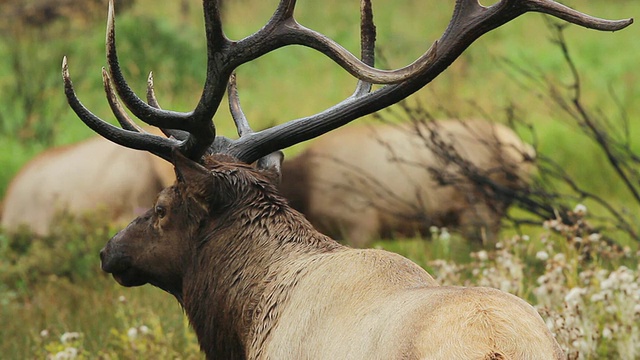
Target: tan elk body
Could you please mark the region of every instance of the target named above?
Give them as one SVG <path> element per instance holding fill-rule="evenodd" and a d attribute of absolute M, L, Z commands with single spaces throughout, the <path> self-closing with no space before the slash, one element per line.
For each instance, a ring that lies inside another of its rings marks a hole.
<path fill-rule="evenodd" d="M 135 95 L 122 74 L 116 52 L 112 1 L 107 26 L 107 70 L 102 71 L 108 101 L 122 128 L 115 127 L 96 116 L 80 103 L 71 82 L 66 57 L 63 61 L 64 90 L 71 107 L 85 124 L 106 138 L 124 146 L 148 151 L 174 164 L 177 182 L 159 193 L 154 206 L 112 237 L 100 253 L 102 268 L 124 286 L 139 286 L 149 283 L 173 294 L 183 307 L 208 359 L 562 359 L 562 352 L 540 316 L 527 302 L 493 288 L 440 287 L 426 271 L 399 255 L 379 250 L 357 250 L 342 245 L 319 232 L 279 194 L 276 186 L 281 172 L 281 149 L 318 136 L 403 99 L 429 83 L 481 35 L 529 11 L 544 12 L 581 25 L 602 30 L 616 30 L 628 26 L 632 20 L 609 21 L 593 18 L 548 0 L 502 0 L 487 8 L 472 0 L 458 0 L 451 23 L 439 41 L 409 67 L 385 72 L 372 67 L 375 33 L 370 1 L 361 1 L 362 61 L 331 40 L 298 24 L 294 18 L 295 1 L 281 0 L 268 24 L 240 41 L 231 41 L 224 35 L 218 1 L 204 0 L 204 8 L 207 43 L 207 74 L 201 98 L 193 111 L 183 113 L 160 109 L 150 76 L 146 103 Z M 308 46 L 322 52 L 359 79 L 356 92 L 346 100 L 321 113 L 253 133 L 240 107 L 234 73 L 237 67 L 281 47 L 295 44 Z M 217 136 L 212 119 L 227 91 L 231 113 L 240 137 L 234 140 Z M 146 133 L 134 124 L 117 98 L 137 117 L 147 124 L 160 127 L 168 138 Z M 371 83 L 385 84 L 373 90 Z"/>
<path fill-rule="evenodd" d="M 160 193 L 155 209 L 148 212 L 114 237 L 101 254 L 104 269 L 112 273 L 121 284 L 129 286 L 150 282 L 175 295 L 181 302 L 209 358 L 297 359 L 561 359 L 561 351 L 540 317 L 533 307 L 515 296 L 489 288 L 440 287 L 428 273 L 409 260 L 394 253 L 372 249 L 360 250 L 343 246 L 317 231 L 280 196 L 269 173 L 231 162 L 228 158 L 211 157 L 205 159 L 207 169 L 181 157 L 176 162 L 179 183 Z M 121 255 L 136 253 L 136 260 L 122 260 Z M 182 276 L 172 277 L 178 271 Z"/>
<path fill-rule="evenodd" d="M 480 239 L 484 236 L 492 240 L 498 232 L 501 220 L 511 201 L 484 193 L 465 175 L 460 165 L 435 150 L 449 145 L 448 154 L 464 159 L 473 168 L 473 172 L 511 190 L 522 190 L 528 186 L 534 167 L 535 151 L 507 126 L 483 120 L 438 120 L 427 123 L 408 123 L 402 124 L 380 123 L 344 127 L 316 140 L 299 156 L 283 163 L 281 190 L 284 196 L 290 200 L 293 207 L 305 214 L 316 228 L 327 235 L 344 238 L 349 244 L 361 247 L 368 245 L 372 239 L 395 234 L 410 236 L 419 232 L 426 234 L 431 225 L 458 228 L 468 239 Z M 452 179 L 449 184 L 439 183 L 442 176 Z"/>
<path fill-rule="evenodd" d="M 4 197 L 1 227 L 10 232 L 16 232 L 21 226 L 26 226 L 37 235 L 48 235 L 58 213 L 63 212 L 76 216 L 92 212 L 104 214 L 116 223 L 125 223 L 151 206 L 160 190 L 174 182 L 175 178 L 172 167 L 163 160 L 148 153 L 135 151 L 115 144 L 101 137 L 95 137 L 79 143 L 50 149 L 37 156 L 26 164 L 11 181 Z"/>

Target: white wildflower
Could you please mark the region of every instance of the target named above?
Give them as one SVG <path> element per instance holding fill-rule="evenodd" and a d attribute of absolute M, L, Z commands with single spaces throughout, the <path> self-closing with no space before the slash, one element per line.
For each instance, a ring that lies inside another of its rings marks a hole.
<path fill-rule="evenodd" d="M 587 207 L 585 205 L 581 204 L 577 204 L 574 209 L 573 212 L 577 215 L 582 217 L 582 216 L 586 215 L 587 211 Z"/>
<path fill-rule="evenodd" d="M 41 329 L 40 336 L 43 338 L 47 338 L 49 335 L 49 331 L 47 329 L 43 329 L 42 331 Z"/>
<path fill-rule="evenodd" d="M 590 297 L 590 301 L 592 302 L 596 302 L 603 301 L 606 297 L 606 293 L 604 292 L 599 292 L 594 294 Z"/>
<path fill-rule="evenodd" d="M 66 332 L 62 334 L 60 338 L 61 343 L 65 344 L 69 342 L 70 342 L 81 339 L 80 338 L 80 333 L 76 332 Z"/>
<path fill-rule="evenodd" d="M 547 283 L 549 279 L 550 278 L 546 275 L 542 275 L 537 278 L 537 283 L 541 285 Z"/>
<path fill-rule="evenodd" d="M 618 307 L 615 305 L 614 304 L 610 304 L 604 308 L 605 311 L 610 314 L 614 314 L 618 312 Z"/>
<path fill-rule="evenodd" d="M 609 277 L 601 282 L 601 289 L 605 290 L 612 289 L 616 286 L 615 285 L 616 282 L 614 277 Z"/>
<path fill-rule="evenodd" d="M 630 269 L 625 266 L 620 266 L 616 272 L 618 274 L 618 278 L 619 282 L 626 284 L 634 283 L 635 277 L 633 273 Z"/>
<path fill-rule="evenodd" d="M 602 332 L 602 337 L 606 339 L 611 339 L 613 336 L 613 332 L 609 327 L 605 327 Z"/>
<path fill-rule="evenodd" d="M 602 237 L 601 234 L 597 233 L 593 233 L 589 235 L 588 238 L 589 241 L 595 243 L 599 241 L 600 241 L 601 237 Z"/>
<path fill-rule="evenodd" d="M 147 326 L 143 325 L 138 328 L 140 332 L 142 335 L 146 335 L 150 333 L 150 329 Z"/>
<path fill-rule="evenodd" d="M 584 353 L 588 353 L 590 352 L 590 348 L 589 344 L 586 340 L 581 338 L 582 339 L 577 339 L 572 342 L 572 346 L 579 351 L 580 354 Z"/>
<path fill-rule="evenodd" d="M 554 320 L 550 317 L 547 317 L 545 321 L 545 323 L 548 329 L 553 332 L 555 329 L 555 324 Z"/>
<path fill-rule="evenodd" d="M 560 329 L 564 327 L 565 326 L 565 322 L 563 318 L 556 318 L 555 321 L 555 328 Z"/>
<path fill-rule="evenodd" d="M 450 240 L 451 236 L 447 229 L 443 227 L 440 232 L 439 238 L 442 240 L 446 240 L 444 241 Z"/>
<path fill-rule="evenodd" d="M 78 356 L 78 351 L 76 348 L 72 347 L 67 347 L 63 351 L 57 352 L 53 358 L 53 359 L 58 360 L 69 360 L 76 359 Z"/>
<path fill-rule="evenodd" d="M 127 335 L 130 340 L 133 340 L 137 338 L 138 336 L 138 330 L 136 327 L 132 327 L 127 331 Z"/>
<path fill-rule="evenodd" d="M 581 301 L 583 295 L 587 293 L 587 289 L 578 287 L 573 287 L 565 296 L 564 301 L 567 303 L 572 304 L 576 304 Z"/>
<path fill-rule="evenodd" d="M 512 288 L 511 283 L 510 281 L 506 279 L 502 279 L 500 282 L 500 284 L 499 289 L 505 292 L 510 292 L 510 291 Z"/>
<path fill-rule="evenodd" d="M 598 279 L 602 279 L 601 280 L 607 277 L 609 273 L 609 271 L 605 269 L 598 269 L 596 273 Z"/>
<path fill-rule="evenodd" d="M 118 302 L 122 303 L 126 303 L 126 301 L 127 301 L 125 296 L 121 295 L 118 298 Z"/>
<path fill-rule="evenodd" d="M 566 262 L 566 255 L 562 253 L 558 253 L 554 255 L 553 260 L 558 263 L 562 263 L 561 264 Z"/>
<path fill-rule="evenodd" d="M 544 261 L 548 260 L 549 256 L 549 254 L 545 251 L 541 250 L 536 253 L 536 258 L 542 261 Z"/>
<path fill-rule="evenodd" d="M 476 252 L 477 259 L 484 262 L 488 260 L 488 255 L 487 251 L 483 250 Z"/>

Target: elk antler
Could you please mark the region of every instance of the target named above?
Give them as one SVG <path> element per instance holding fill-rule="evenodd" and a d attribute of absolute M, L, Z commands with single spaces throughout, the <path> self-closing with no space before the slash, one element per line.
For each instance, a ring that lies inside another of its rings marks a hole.
<path fill-rule="evenodd" d="M 412 94 L 430 82 L 449 66 L 465 49 L 481 36 L 527 12 L 545 13 L 584 27 L 605 31 L 621 30 L 631 24 L 633 19 L 610 21 L 592 17 L 550 0 L 502 0 L 489 7 L 481 6 L 477 0 L 457 0 L 452 18 L 442 37 L 411 65 L 395 70 L 380 70 L 373 67 L 373 51 L 375 36 L 370 0 L 361 0 L 362 44 L 362 61 L 329 38 L 297 23 L 294 17 L 295 0 L 281 0 L 270 20 L 262 29 L 239 41 L 231 41 L 223 34 L 218 2 L 214 0 L 203 0 L 207 45 L 207 72 L 204 88 L 199 102 L 193 111 L 185 113 L 163 110 L 157 105 L 151 81 L 148 88 L 149 105 L 139 98 L 126 83 L 118 62 L 115 43 L 113 4 L 110 0 L 107 32 L 107 57 L 110 76 L 104 71 L 105 89 L 112 108 L 123 128 L 112 126 L 91 113 L 78 100 L 69 77 L 67 62 L 63 59 L 63 76 L 66 94 L 71 107 L 87 125 L 107 139 L 131 148 L 146 150 L 166 159 L 170 159 L 172 150 L 176 148 L 186 156 L 197 161 L 207 152 L 224 152 L 248 164 L 270 153 L 318 136 L 360 117 L 394 104 Z M 252 132 L 245 119 L 240 121 L 233 115 L 241 135 L 236 141 L 217 136 L 212 120 L 224 95 L 228 81 L 236 68 L 277 49 L 289 45 L 300 45 L 312 48 L 324 54 L 359 80 L 357 89 L 353 95 L 332 107 L 312 116 L 296 119 L 259 132 Z M 159 127 L 173 137 L 165 138 L 141 132 L 126 115 L 117 101 L 113 88 L 127 108 L 145 123 Z M 385 85 L 371 92 L 372 83 Z"/>

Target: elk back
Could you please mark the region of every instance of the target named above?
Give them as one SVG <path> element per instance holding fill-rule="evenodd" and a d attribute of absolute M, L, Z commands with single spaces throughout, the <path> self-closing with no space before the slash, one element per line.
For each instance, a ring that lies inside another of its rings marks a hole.
<path fill-rule="evenodd" d="M 495 182 L 510 189 L 523 189 L 528 186 L 534 166 L 531 160 L 536 156 L 534 150 L 506 126 L 482 120 L 440 120 L 429 123 L 407 124 L 379 124 L 352 126 L 335 130 L 330 137 L 323 137 L 313 142 L 308 149 L 296 158 L 284 163 L 281 190 L 295 208 L 304 213 L 319 230 L 331 236 L 345 239 L 354 246 L 366 246 L 374 237 L 388 237 L 398 234 L 412 236 L 418 232 L 426 233 L 431 225 L 459 228 L 467 237 L 480 238 L 484 233 L 494 237 L 500 226 L 500 220 L 509 205 L 509 199 L 500 199 L 484 194 L 467 178 L 463 169 L 469 165 Z M 462 159 L 468 164 L 463 166 L 453 157 Z"/>
<path fill-rule="evenodd" d="M 172 166 L 165 161 L 145 152 L 136 151 L 116 145 L 101 137 L 96 137 L 77 144 L 50 149 L 41 154 L 26 164 L 12 180 L 5 195 L 3 207 L 2 227 L 12 233 L 22 226 L 26 226 L 37 235 L 47 235 L 55 224 L 56 215 L 62 211 L 76 217 L 94 211 L 105 212 L 111 221 L 125 223 L 151 206 L 157 194 L 162 188 L 171 184 L 175 179 Z"/>

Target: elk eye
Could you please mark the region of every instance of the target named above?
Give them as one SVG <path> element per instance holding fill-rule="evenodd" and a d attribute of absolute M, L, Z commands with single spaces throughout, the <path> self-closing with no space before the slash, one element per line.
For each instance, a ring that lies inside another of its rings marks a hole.
<path fill-rule="evenodd" d="M 162 206 L 156 206 L 155 209 L 156 216 L 161 219 L 165 217 L 166 213 L 166 208 Z"/>

